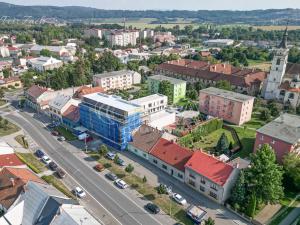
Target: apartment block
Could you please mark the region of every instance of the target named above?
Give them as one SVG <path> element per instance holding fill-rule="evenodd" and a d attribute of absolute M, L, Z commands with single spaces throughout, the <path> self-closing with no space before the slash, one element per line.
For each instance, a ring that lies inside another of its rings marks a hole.
<path fill-rule="evenodd" d="M 83 96 L 82 103 L 79 105 L 80 119 L 81 124 L 92 132 L 99 136 L 105 144 L 107 144 L 112 147 L 121 150 L 125 150 L 127 146 L 128 142 L 132 140 L 131 132 L 141 125 L 141 118 L 142 109 L 140 106 L 121 99 L 120 97 L 102 94 L 100 93 L 95 93 L 93 94 Z"/>
<path fill-rule="evenodd" d="M 200 151 L 195 151 L 193 155 L 188 161 L 185 165 L 185 183 L 189 186 L 194 189 L 211 199 L 221 204 L 222 204 L 229 198 L 231 190 L 238 176 L 239 170 L 230 165 L 223 162 L 212 156 Z"/>
<path fill-rule="evenodd" d="M 89 29 L 85 29 L 84 32 L 84 36 L 89 38 L 90 37 L 96 37 L 102 39 L 102 30 L 100 29 L 93 28 Z"/>
<path fill-rule="evenodd" d="M 104 34 L 106 38 L 109 42 L 111 46 L 118 46 L 125 47 L 129 45 L 134 46 L 137 44 L 137 39 L 139 36 L 139 31 L 133 30 L 114 30 L 116 31 L 105 32 Z"/>
<path fill-rule="evenodd" d="M 93 80 L 94 86 L 98 86 L 102 87 L 105 91 L 116 89 L 120 89 L 122 90 L 131 88 L 133 84 L 139 84 L 141 81 L 141 76 L 138 72 L 126 70 L 122 70 L 120 71 L 106 72 L 101 74 L 97 74 L 93 76 Z"/>
<path fill-rule="evenodd" d="M 254 151 L 255 152 L 264 144 L 268 144 L 274 149 L 278 162 L 282 162 L 285 155 L 291 152 L 294 152 L 300 155 L 300 117 L 295 115 L 285 113 L 279 117 L 262 127 L 257 130 Z"/>
<path fill-rule="evenodd" d="M 185 98 L 186 90 L 186 82 L 182 80 L 177 79 L 161 75 L 156 75 L 148 77 L 148 83 L 150 92 L 154 94 L 159 92 L 159 87 L 161 82 L 164 81 L 168 81 L 171 83 L 172 87 L 172 98 L 171 102 L 174 104 L 178 102 L 180 99 Z"/>
<path fill-rule="evenodd" d="M 208 88 L 200 91 L 199 100 L 200 112 L 216 117 L 221 118 L 225 121 L 233 124 L 240 125 L 246 122 L 251 120 L 252 108 L 253 110 L 254 97 L 249 96 L 241 94 L 212 87 Z"/>

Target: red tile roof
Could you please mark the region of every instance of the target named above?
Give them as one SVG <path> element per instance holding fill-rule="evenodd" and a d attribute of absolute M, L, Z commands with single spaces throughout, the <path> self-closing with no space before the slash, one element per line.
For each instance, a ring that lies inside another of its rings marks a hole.
<path fill-rule="evenodd" d="M 178 145 L 163 138 L 160 138 L 159 140 L 150 152 L 150 154 L 170 165 L 178 169 L 179 170 L 184 171 L 184 167 L 187 161 L 189 160 L 193 153 L 189 150 L 182 147 Z"/>
<path fill-rule="evenodd" d="M 100 93 L 104 92 L 104 89 L 101 87 L 94 87 L 82 86 L 84 87 L 80 87 L 76 92 L 74 95 L 74 97 L 79 98 L 81 98 L 85 95 L 90 94 L 97 93 L 101 92 Z"/>
<path fill-rule="evenodd" d="M 217 64 L 211 65 L 207 62 L 200 61 L 188 60 L 182 59 L 184 60 L 177 60 L 171 61 L 161 64 L 156 67 L 156 70 L 161 71 L 167 71 L 192 77 L 197 77 L 206 80 L 210 80 L 214 81 L 225 80 L 229 81 L 233 85 L 243 87 L 249 87 L 253 84 L 262 83 L 265 78 L 267 77 L 267 73 L 262 71 L 251 69 L 244 69 L 238 68 L 228 64 Z"/>
<path fill-rule="evenodd" d="M 17 156 L 16 154 L 6 154 L 4 155 L 0 155 L 0 167 L 19 166 L 23 166 L 24 165 Z"/>
<path fill-rule="evenodd" d="M 196 151 L 193 155 L 185 165 L 185 167 L 190 169 L 199 174 L 207 178 L 213 182 L 217 184 L 222 186 L 224 185 L 231 174 L 234 168 L 232 166 L 225 163 L 217 159 L 212 156 L 200 151 Z"/>
<path fill-rule="evenodd" d="M 48 88 L 39 86 L 37 85 L 33 85 L 26 91 L 28 95 L 29 95 L 35 99 L 36 99 L 45 92 L 48 91 Z"/>
<path fill-rule="evenodd" d="M 4 167 L 0 172 L 0 204 L 4 206 L 7 209 L 14 203 L 20 194 L 23 190 L 23 186 L 27 184 L 28 181 L 32 181 L 42 183 L 46 183 L 42 180 L 36 175 L 29 170 L 24 168 L 14 168 Z"/>
<path fill-rule="evenodd" d="M 280 85 L 279 88 L 280 89 L 281 89 L 291 92 L 300 93 L 300 88 L 291 87 L 289 81 L 286 81 Z"/>
<path fill-rule="evenodd" d="M 68 109 L 64 112 L 62 116 L 72 121 L 77 122 L 78 122 L 80 118 L 79 107 L 74 105 L 70 105 Z"/>

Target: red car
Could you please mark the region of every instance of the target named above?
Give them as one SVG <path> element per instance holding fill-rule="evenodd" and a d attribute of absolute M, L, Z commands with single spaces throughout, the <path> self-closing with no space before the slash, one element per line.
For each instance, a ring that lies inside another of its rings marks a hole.
<path fill-rule="evenodd" d="M 91 136 L 87 137 L 85 140 L 86 142 L 90 142 L 93 141 L 93 137 Z"/>
<path fill-rule="evenodd" d="M 57 131 L 53 131 L 50 133 L 54 136 L 59 136 L 59 132 Z"/>

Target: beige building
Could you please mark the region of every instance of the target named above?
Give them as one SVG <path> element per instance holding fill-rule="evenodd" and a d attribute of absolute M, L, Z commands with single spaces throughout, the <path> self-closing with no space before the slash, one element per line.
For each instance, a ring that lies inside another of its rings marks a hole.
<path fill-rule="evenodd" d="M 124 70 L 120 70 L 122 71 L 116 71 L 103 73 L 101 74 L 97 74 L 93 76 L 93 82 L 95 86 L 99 86 L 103 88 L 105 91 L 110 90 L 116 89 L 120 89 L 122 90 L 131 88 L 133 84 L 139 84 L 141 81 L 141 75 L 138 73 L 134 71 Z"/>
<path fill-rule="evenodd" d="M 44 57 L 40 56 L 42 57 L 35 58 L 28 60 L 28 65 L 33 69 L 41 72 L 49 70 L 52 70 L 61 67 L 63 64 L 64 63 L 60 60 L 56 59 L 52 57 Z"/>
<path fill-rule="evenodd" d="M 225 121 L 238 125 L 240 125 L 246 122 L 251 120 L 252 108 L 253 110 L 254 97 L 249 96 L 230 91 L 228 91 L 212 87 L 208 88 L 200 91 L 199 102 L 200 112 L 216 117 L 221 118 Z"/>
<path fill-rule="evenodd" d="M 105 35 L 111 46 L 120 46 L 125 47 L 129 45 L 135 46 L 137 43 L 137 39 L 139 36 L 139 31 L 131 30 L 115 30 L 117 31 L 112 31 Z"/>
<path fill-rule="evenodd" d="M 89 38 L 90 37 L 96 37 L 102 39 L 102 30 L 100 29 L 90 28 L 92 29 L 88 29 L 84 30 L 84 36 Z"/>

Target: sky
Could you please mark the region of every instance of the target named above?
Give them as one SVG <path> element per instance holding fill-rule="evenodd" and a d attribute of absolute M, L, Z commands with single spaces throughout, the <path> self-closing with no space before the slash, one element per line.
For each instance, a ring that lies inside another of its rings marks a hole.
<path fill-rule="evenodd" d="M 67 6 L 84 6 L 97 8 L 102 9 L 120 9 L 143 10 L 149 9 L 164 10 L 180 9 L 185 10 L 200 10 L 204 9 L 213 10 L 245 10 L 277 8 L 300 8 L 300 0 L 29 0 L 0 0 L 9 3 L 23 5 L 44 5 Z"/>

